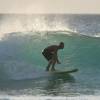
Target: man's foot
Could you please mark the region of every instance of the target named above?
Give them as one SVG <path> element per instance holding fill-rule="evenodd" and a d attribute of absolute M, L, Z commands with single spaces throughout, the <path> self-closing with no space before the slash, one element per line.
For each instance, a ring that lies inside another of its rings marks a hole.
<path fill-rule="evenodd" d="M 52 68 L 51 71 L 56 71 L 55 68 Z"/>

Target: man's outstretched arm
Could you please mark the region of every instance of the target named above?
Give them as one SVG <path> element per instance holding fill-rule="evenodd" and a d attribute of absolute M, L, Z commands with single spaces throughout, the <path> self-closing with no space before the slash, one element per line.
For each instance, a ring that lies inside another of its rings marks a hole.
<path fill-rule="evenodd" d="M 57 49 L 54 54 L 54 58 L 58 64 L 61 64 L 58 58 Z"/>
<path fill-rule="evenodd" d="M 58 56 L 57 54 L 56 60 L 58 64 L 62 64 L 61 63 L 58 58 Z"/>

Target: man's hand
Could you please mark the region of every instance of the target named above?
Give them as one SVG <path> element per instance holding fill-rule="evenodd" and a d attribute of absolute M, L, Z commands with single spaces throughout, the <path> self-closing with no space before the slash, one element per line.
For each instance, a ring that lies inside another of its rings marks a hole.
<path fill-rule="evenodd" d="M 57 61 L 57 64 L 61 64 L 61 62 Z"/>

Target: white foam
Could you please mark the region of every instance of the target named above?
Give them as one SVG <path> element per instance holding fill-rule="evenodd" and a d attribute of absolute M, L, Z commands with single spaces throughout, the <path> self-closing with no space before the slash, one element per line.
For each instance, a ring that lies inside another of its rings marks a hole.
<path fill-rule="evenodd" d="M 79 95 L 81 96 L 75 96 L 71 97 L 70 95 L 70 97 L 64 96 L 35 96 L 27 95 L 17 96 L 13 96 L 5 95 L 7 96 L 3 95 L 1 97 L 0 95 L 0 100 L 100 100 L 100 95 L 96 96 L 95 95 L 91 95 L 87 96 L 88 95 L 81 95 L 83 96 Z"/>

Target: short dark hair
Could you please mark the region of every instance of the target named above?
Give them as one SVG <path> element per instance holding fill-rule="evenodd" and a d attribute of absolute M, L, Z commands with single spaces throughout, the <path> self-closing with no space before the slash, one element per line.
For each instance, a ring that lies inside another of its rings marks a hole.
<path fill-rule="evenodd" d="M 64 42 L 60 42 L 60 45 L 64 45 Z"/>

